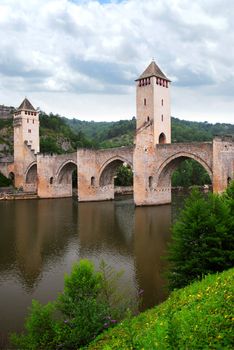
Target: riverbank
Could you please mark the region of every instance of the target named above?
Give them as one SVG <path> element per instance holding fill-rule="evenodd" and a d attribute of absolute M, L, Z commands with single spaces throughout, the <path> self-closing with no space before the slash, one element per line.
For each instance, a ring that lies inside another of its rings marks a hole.
<path fill-rule="evenodd" d="M 158 306 L 140 314 L 139 316 L 124 321 L 114 328 L 107 331 L 101 335 L 86 349 L 93 350 L 104 350 L 110 349 L 114 350 L 145 349 L 151 350 L 158 349 L 233 349 L 234 343 L 232 332 L 233 320 L 233 315 L 231 314 L 233 307 L 232 300 L 234 289 L 234 268 L 220 274 L 210 275 L 200 282 L 196 282 L 187 287 L 174 292 L 170 296 L 165 302 Z"/>

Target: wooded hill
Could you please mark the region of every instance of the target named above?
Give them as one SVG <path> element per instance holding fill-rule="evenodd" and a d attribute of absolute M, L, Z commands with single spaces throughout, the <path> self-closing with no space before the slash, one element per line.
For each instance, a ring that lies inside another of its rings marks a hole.
<path fill-rule="evenodd" d="M 122 120 L 115 122 L 106 122 L 84 121 L 76 119 L 70 119 L 51 113 L 48 115 L 42 111 L 40 114 L 40 146 L 41 152 L 67 153 L 75 151 L 78 147 L 99 148 L 105 148 L 132 145 L 136 126 L 136 121 L 134 117 L 130 120 Z M 211 141 L 215 135 L 224 135 L 229 134 L 234 135 L 234 124 L 228 124 L 220 123 L 212 124 L 205 122 L 194 122 L 182 120 L 172 117 L 172 142 Z M 13 129 L 12 120 L 0 120 L 0 154 L 12 154 L 13 150 Z"/>

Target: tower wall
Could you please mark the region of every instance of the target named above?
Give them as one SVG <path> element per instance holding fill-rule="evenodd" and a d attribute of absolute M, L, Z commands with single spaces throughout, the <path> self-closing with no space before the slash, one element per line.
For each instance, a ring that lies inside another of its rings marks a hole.
<path fill-rule="evenodd" d="M 154 144 L 159 144 L 159 137 L 162 132 L 166 138 L 165 143 L 171 143 L 171 112 L 170 89 L 170 85 L 168 82 L 164 82 L 164 86 L 159 83 L 160 78 L 152 77 L 151 80 L 153 80 L 154 94 L 153 99 L 154 97 L 154 114 L 153 112 L 154 120 Z M 157 82 L 158 79 L 158 84 Z"/>

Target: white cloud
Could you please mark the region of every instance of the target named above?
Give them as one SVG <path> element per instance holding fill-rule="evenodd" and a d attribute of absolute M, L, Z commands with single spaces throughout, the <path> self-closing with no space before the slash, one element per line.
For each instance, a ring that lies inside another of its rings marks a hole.
<path fill-rule="evenodd" d="M 70 116 L 79 115 L 80 118 L 117 119 L 135 115 L 134 80 L 142 72 L 153 56 L 164 72 L 173 80 L 173 115 L 189 119 L 203 118 L 210 121 L 225 121 L 234 122 L 233 80 L 234 76 L 234 28 L 232 16 L 234 4 L 228 0 L 198 0 L 194 2 L 187 0 L 137 0 L 113 1 L 103 4 L 97 1 L 41 0 L 0 0 L 0 103 L 15 105 L 20 103 L 25 94 L 38 98 L 42 109 Z M 199 103 L 194 107 L 194 95 Z M 102 102 L 102 107 L 97 107 L 98 101 Z M 85 106 L 81 101 L 90 101 Z M 69 99 L 69 109 L 65 100 Z M 186 103 L 183 102 L 186 95 Z"/>

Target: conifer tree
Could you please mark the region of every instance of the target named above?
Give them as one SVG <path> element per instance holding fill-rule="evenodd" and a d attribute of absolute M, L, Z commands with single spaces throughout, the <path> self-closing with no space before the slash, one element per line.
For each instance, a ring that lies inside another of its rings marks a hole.
<path fill-rule="evenodd" d="M 219 195 L 210 193 L 207 198 L 196 189 L 194 189 L 191 195 L 186 202 L 177 222 L 174 225 L 172 231 L 172 241 L 169 248 L 168 260 L 170 265 L 168 275 L 169 289 L 180 288 L 188 284 L 197 279 L 201 279 L 203 275 L 216 272 L 222 271 L 233 266 L 233 256 L 234 240 L 233 231 L 234 225 L 232 208 L 227 199 L 227 195 Z"/>

